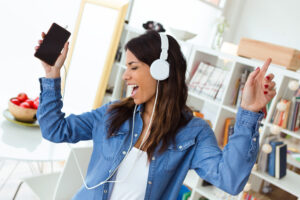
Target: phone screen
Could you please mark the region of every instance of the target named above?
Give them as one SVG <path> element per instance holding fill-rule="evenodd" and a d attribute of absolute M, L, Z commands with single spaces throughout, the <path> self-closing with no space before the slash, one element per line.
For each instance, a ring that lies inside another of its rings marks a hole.
<path fill-rule="evenodd" d="M 35 53 L 34 56 L 40 59 L 48 64 L 52 66 L 54 65 L 64 46 L 64 45 L 69 38 L 71 34 L 70 32 L 55 23 L 53 23 L 44 38 L 42 43 L 39 48 Z"/>

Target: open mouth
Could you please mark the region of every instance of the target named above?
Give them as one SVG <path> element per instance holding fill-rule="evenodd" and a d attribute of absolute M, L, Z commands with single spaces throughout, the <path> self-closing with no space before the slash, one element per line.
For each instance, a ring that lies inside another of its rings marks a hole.
<path fill-rule="evenodd" d="M 135 96 L 139 87 L 140 86 L 134 85 L 132 85 L 132 88 L 131 97 Z"/>

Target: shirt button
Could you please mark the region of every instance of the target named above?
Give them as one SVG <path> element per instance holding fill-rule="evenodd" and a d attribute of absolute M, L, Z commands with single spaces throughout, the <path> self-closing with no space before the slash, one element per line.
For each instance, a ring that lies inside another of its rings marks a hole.
<path fill-rule="evenodd" d="M 152 182 L 150 181 L 148 181 L 148 184 L 152 184 Z"/>
<path fill-rule="evenodd" d="M 256 142 L 256 138 L 251 139 L 255 142 Z"/>
<path fill-rule="evenodd" d="M 136 137 L 139 135 L 137 134 L 133 135 Z"/>
<path fill-rule="evenodd" d="M 152 160 L 155 160 L 155 156 L 154 157 L 153 155 Z"/>
<path fill-rule="evenodd" d="M 123 153 L 124 156 L 126 153 L 126 151 L 121 152 Z"/>
<path fill-rule="evenodd" d="M 104 190 L 104 193 L 107 193 L 107 190 Z"/>
<path fill-rule="evenodd" d="M 182 149 L 182 146 L 180 144 L 179 149 Z"/>

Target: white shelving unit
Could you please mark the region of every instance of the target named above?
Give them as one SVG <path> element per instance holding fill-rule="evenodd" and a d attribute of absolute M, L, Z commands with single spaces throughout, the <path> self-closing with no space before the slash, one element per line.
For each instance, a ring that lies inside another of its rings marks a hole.
<path fill-rule="evenodd" d="M 191 107 L 201 110 L 204 114 L 206 119 L 209 119 L 212 123 L 213 127 L 212 128 L 220 145 L 222 139 L 225 119 L 229 117 L 234 117 L 237 113 L 237 107 L 231 105 L 232 99 L 236 80 L 237 80 L 245 69 L 255 70 L 256 67 L 264 65 L 262 61 L 248 59 L 236 56 L 225 54 L 209 48 L 198 46 L 187 42 L 179 41 L 182 48 L 187 59 L 188 70 L 201 61 L 208 62 L 213 65 L 220 67 L 228 71 L 228 75 L 226 80 L 224 83 L 226 86 L 222 97 L 220 101 L 216 101 L 191 92 L 189 94 L 187 104 Z M 284 93 L 290 80 L 300 80 L 300 73 L 287 70 L 283 67 L 271 64 L 267 73 L 272 72 L 275 76 L 274 80 L 277 86 L 276 88 L 277 94 L 272 102 L 266 119 L 262 121 L 263 127 L 261 128 L 260 143 L 264 137 L 268 135 L 271 126 L 270 121 L 271 115 L 275 109 L 277 101 L 279 100 Z M 202 180 L 192 169 L 188 174 L 184 182 L 188 186 L 192 189 L 192 194 L 189 200 L 198 200 L 199 197 L 204 196 L 212 200 L 227 199 L 233 199 L 235 200 L 242 199 L 242 194 L 235 196 L 230 195 L 213 186 L 202 186 Z M 253 171 L 251 176 L 255 176 L 262 180 L 265 180 L 300 198 L 299 182 L 300 184 L 300 175 L 288 170 L 287 176 L 279 180 L 272 177 L 265 173 Z M 107 100 L 113 100 L 120 99 L 122 88 L 122 75 L 126 67 L 125 64 L 125 52 L 123 49 L 120 61 L 114 63 L 114 74 L 111 75 L 111 80 L 110 81 L 114 83 L 114 88 L 112 96 Z M 126 42 L 132 38 L 144 33 L 144 30 L 138 29 L 125 25 L 120 44 L 123 47 Z M 300 133 L 284 130 L 283 132 L 300 140 Z M 291 164 L 294 162 L 290 161 L 288 162 Z"/>

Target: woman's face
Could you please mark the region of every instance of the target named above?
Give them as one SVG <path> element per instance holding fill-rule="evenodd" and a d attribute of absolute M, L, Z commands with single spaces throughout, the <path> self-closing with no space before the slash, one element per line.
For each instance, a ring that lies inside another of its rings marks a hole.
<path fill-rule="evenodd" d="M 155 99 L 156 85 L 156 80 L 151 76 L 150 71 L 150 66 L 145 63 L 137 59 L 136 57 L 131 51 L 127 50 L 126 53 L 126 64 L 127 68 L 125 72 L 124 73 L 122 78 L 126 81 L 127 85 L 134 86 L 135 86 L 130 95 L 134 100 L 135 104 L 141 104 L 146 103 Z"/>

